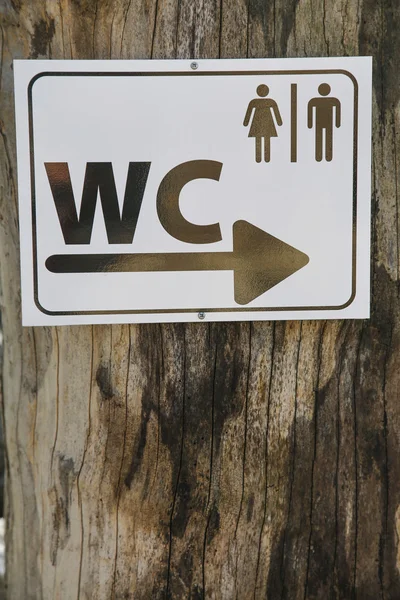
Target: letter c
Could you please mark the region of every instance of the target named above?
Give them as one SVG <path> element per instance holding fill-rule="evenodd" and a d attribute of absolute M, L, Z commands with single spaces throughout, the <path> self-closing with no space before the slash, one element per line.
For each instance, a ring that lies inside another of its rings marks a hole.
<path fill-rule="evenodd" d="M 206 244 L 221 241 L 222 237 L 220 227 L 218 223 L 207 225 L 196 225 L 186 220 L 181 213 L 179 205 L 179 196 L 184 186 L 189 182 L 196 179 L 211 179 L 218 182 L 222 168 L 222 163 L 216 161 L 204 160 L 195 160 L 183 163 L 170 170 L 168 174 L 162 180 L 157 193 L 157 211 L 160 222 L 166 231 L 177 240 L 194 244 Z"/>

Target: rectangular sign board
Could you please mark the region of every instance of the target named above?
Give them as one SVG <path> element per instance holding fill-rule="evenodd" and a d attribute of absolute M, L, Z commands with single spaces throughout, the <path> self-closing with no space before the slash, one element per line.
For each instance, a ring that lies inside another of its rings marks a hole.
<path fill-rule="evenodd" d="M 14 61 L 21 251 L 23 325 L 47 325 L 138 322 L 367 318 L 369 314 L 370 278 L 371 58 L 340 58 L 168 61 Z"/>

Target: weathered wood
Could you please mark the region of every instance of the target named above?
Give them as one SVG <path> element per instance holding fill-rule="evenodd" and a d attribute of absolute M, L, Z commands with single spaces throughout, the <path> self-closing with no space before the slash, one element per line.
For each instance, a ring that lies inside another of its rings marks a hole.
<path fill-rule="evenodd" d="M 97 0 L 3 0 L 0 4 L 1 31 L 0 146 L 0 261 L 1 303 L 4 332 L 3 406 L 7 452 L 7 580 L 12 600 L 66 598 L 96 599 L 127 598 L 303 599 L 310 598 L 400 599 L 400 443 L 399 362 L 400 332 L 399 271 L 398 148 L 400 124 L 400 8 L 396 0 L 301 0 Z M 363 322 L 311 322 L 72 327 L 21 329 L 12 58 L 166 58 L 346 55 L 374 54 L 373 191 L 373 275 L 371 320 Z"/>

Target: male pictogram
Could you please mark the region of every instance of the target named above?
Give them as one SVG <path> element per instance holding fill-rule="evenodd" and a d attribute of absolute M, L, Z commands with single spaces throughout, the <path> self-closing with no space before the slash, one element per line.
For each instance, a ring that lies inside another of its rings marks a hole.
<path fill-rule="evenodd" d="M 319 86 L 318 90 L 320 97 L 312 98 L 308 104 L 308 128 L 315 126 L 315 131 L 316 135 L 315 142 L 315 158 L 319 163 L 323 158 L 323 147 L 325 150 L 325 158 L 328 162 L 332 161 L 333 155 L 333 129 L 334 111 L 335 113 L 335 125 L 338 129 L 341 125 L 341 105 L 339 99 L 332 97 L 327 97 L 331 91 L 331 88 L 326 82 Z M 314 115 L 314 108 L 315 110 L 315 118 Z"/>
<path fill-rule="evenodd" d="M 268 85 L 262 84 L 257 87 L 258 98 L 251 100 L 248 106 L 243 125 L 247 128 L 254 109 L 254 114 L 251 124 L 248 137 L 255 137 L 256 158 L 256 162 L 261 162 L 262 158 L 262 140 L 264 140 L 264 158 L 265 162 L 270 162 L 270 143 L 271 137 L 277 137 L 278 135 L 274 120 L 274 116 L 278 126 L 282 126 L 282 119 L 277 104 L 274 100 L 266 98 L 269 93 Z"/>

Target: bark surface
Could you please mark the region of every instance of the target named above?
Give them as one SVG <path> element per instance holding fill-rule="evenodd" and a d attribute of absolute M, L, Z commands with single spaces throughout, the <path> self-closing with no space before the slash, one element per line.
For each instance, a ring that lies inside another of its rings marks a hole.
<path fill-rule="evenodd" d="M 7 455 L 7 579 L 10 599 L 201 599 L 400 599 L 400 456 L 399 349 L 400 345 L 398 149 L 400 125 L 400 5 L 394 0 L 116 0 L 0 0 L 0 265 L 1 306 L 4 332 L 3 406 Z M 18 228 L 12 58 L 185 58 L 374 55 L 373 126 L 373 237 L 372 318 L 368 321 L 353 321 L 26 328 L 21 328 Z"/>

